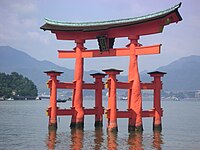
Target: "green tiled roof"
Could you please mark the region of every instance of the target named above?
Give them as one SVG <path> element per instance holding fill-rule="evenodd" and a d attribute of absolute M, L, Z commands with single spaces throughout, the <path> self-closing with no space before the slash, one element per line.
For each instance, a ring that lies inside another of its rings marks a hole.
<path fill-rule="evenodd" d="M 106 29 L 114 26 L 114 27 L 133 24 L 139 23 L 156 19 L 163 17 L 175 11 L 177 14 L 179 18 L 179 20 L 183 20 L 178 12 L 178 8 L 181 6 L 181 2 L 173 7 L 170 8 L 159 12 L 150 14 L 143 16 L 131 18 L 114 20 L 106 21 L 88 22 L 80 22 L 74 23 L 76 22 L 67 22 L 55 21 L 45 18 L 46 25 L 45 23 L 41 28 L 41 29 L 48 30 L 54 30 L 52 29 L 59 30 L 70 30 L 74 31 L 83 30 L 92 30 L 91 27 L 92 27 L 96 28 L 94 30 L 102 29 Z M 104 28 L 101 28 L 102 27 Z"/>

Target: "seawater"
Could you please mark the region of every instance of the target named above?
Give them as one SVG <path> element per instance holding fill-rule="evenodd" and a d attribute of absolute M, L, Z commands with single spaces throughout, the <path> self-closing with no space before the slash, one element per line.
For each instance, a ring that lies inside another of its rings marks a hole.
<path fill-rule="evenodd" d="M 144 118 L 143 121 L 144 132 L 142 134 L 134 133 L 128 133 L 127 129 L 128 123 L 128 119 L 118 119 L 118 134 L 110 134 L 106 132 L 106 119 L 104 115 L 104 127 L 101 129 L 94 129 L 94 116 L 85 116 L 85 126 L 83 131 L 77 130 L 72 130 L 69 128 L 71 117 L 58 117 L 58 128 L 57 132 L 48 132 L 48 118 L 45 113 L 45 111 L 49 104 L 49 100 L 42 100 L 40 101 L 0 101 L 0 150 L 20 150 L 24 149 L 33 150 L 53 149 L 60 150 L 66 149 L 101 150 L 111 150 L 120 149 L 118 150 L 142 149 L 175 150 L 183 150 L 200 149 L 200 101 L 196 100 L 190 101 L 162 101 L 162 106 L 164 111 L 164 115 L 162 119 L 163 130 L 161 133 L 152 131 L 152 118 Z M 127 105 L 127 101 L 117 101 L 119 110 L 126 110 Z M 143 109 L 152 109 L 152 101 L 143 101 Z M 84 102 L 84 107 L 91 108 L 94 106 L 94 100 L 86 100 Z M 71 102 L 58 104 L 59 107 L 64 108 L 68 108 L 71 106 Z M 108 102 L 105 99 L 103 102 L 105 109 Z"/>

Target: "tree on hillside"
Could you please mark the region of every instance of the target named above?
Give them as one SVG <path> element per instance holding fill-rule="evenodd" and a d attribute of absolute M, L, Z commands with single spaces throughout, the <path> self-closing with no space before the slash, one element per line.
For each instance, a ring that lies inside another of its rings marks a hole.
<path fill-rule="evenodd" d="M 13 72 L 10 74 L 0 73 L 0 97 L 10 98 L 8 97 L 14 98 L 22 96 L 26 97 L 33 97 L 37 96 L 38 90 L 37 92 L 37 88 L 33 82 L 26 77 L 24 77 L 21 75 L 15 72 Z"/>

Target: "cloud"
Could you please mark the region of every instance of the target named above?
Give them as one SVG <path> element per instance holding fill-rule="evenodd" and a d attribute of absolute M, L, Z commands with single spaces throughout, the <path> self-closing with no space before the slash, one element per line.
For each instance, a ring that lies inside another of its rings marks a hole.
<path fill-rule="evenodd" d="M 37 4 L 30 0 L 11 1 L 5 0 L 1 0 L 0 3 L 0 23 L 1 21 L 0 28 L 0 44 L 3 45 L 11 43 L 15 43 L 19 45 L 24 43 L 25 39 L 27 42 L 27 39 L 32 40 L 37 40 L 47 45 L 48 37 L 40 35 L 39 28 L 38 11 Z"/>
<path fill-rule="evenodd" d="M 13 1 L 5 0 L 1 0 L 0 3 L 0 7 L 2 11 L 3 9 L 3 11 L 8 13 L 6 14 L 15 13 L 22 15 L 22 14 L 24 15 L 33 14 L 31 13 L 36 12 L 37 8 L 35 4 L 34 5 L 33 1 L 27 0 Z M 6 15 L 5 13 L 3 14 Z"/>
<path fill-rule="evenodd" d="M 0 19 L 2 23 L 6 24 L 7 27 L 13 26 L 20 25 L 23 27 L 27 25 L 28 21 L 29 22 L 33 23 L 34 19 L 32 19 L 36 16 L 37 10 L 36 5 L 27 0 L 28 1 L 22 0 L 20 2 L 18 1 L 6 1 L 6 2 L 3 0 L 4 1 L 0 1 L 0 14 L 1 18 Z M 30 25 L 29 23 L 28 25 Z"/>
<path fill-rule="evenodd" d="M 37 40 L 37 41 L 42 43 L 46 45 L 49 45 L 50 43 L 51 36 L 50 38 L 51 35 L 49 34 L 41 34 L 37 32 L 28 32 L 27 34 L 30 40 Z"/>

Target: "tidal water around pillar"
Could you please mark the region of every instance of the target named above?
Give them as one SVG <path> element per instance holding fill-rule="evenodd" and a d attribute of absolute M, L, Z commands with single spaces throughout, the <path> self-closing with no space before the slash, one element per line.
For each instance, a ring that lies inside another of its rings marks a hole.
<path fill-rule="evenodd" d="M 162 101 L 162 106 L 164 111 L 164 115 L 162 119 L 162 125 L 163 129 L 161 133 L 152 131 L 152 118 L 143 118 L 143 125 L 144 129 L 143 133 L 128 133 L 128 119 L 118 119 L 118 134 L 113 134 L 106 132 L 106 124 L 107 120 L 104 115 L 104 125 L 102 129 L 95 129 L 94 124 L 94 116 L 86 116 L 84 120 L 84 130 L 71 130 L 69 126 L 71 121 L 71 116 L 58 117 L 58 127 L 57 131 L 48 131 L 48 118 L 45 113 L 46 109 L 49 104 L 49 100 L 33 101 L 0 101 L 0 150 L 41 150 L 50 149 L 63 150 L 68 149 L 77 150 L 81 149 L 86 150 L 113 150 L 117 149 L 121 150 L 144 149 L 157 149 L 159 150 L 164 149 L 183 150 L 199 149 L 200 145 L 200 100 L 187 101 L 183 100 L 178 101 L 166 100 Z M 92 108 L 94 105 L 94 100 L 86 98 L 84 101 L 84 108 Z M 118 100 L 117 105 L 119 110 L 126 110 L 127 105 L 127 101 Z M 152 101 L 144 100 L 143 103 L 143 110 L 150 109 L 152 108 Z M 67 101 L 68 102 L 58 104 L 59 107 L 64 108 L 68 108 L 71 106 L 71 102 Z M 103 102 L 105 109 L 107 106 L 107 102 L 105 99 Z"/>

